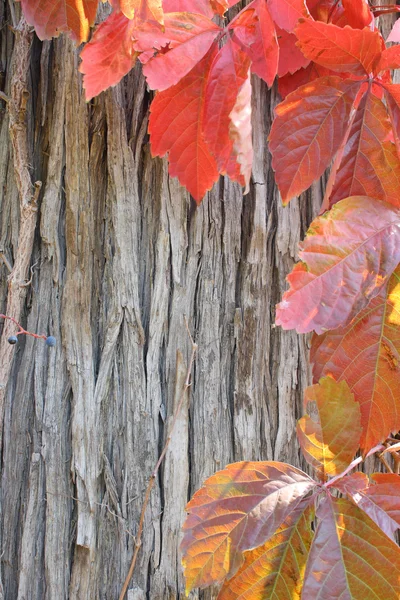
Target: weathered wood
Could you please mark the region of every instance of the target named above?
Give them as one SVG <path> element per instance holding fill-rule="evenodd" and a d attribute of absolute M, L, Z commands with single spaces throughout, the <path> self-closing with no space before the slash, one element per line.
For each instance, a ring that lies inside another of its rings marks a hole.
<path fill-rule="evenodd" d="M 151 159 L 147 136 L 147 113 L 150 97 L 138 66 L 119 85 L 88 104 L 84 101 L 77 48 L 65 37 L 42 44 L 34 40 L 30 65 L 28 130 L 33 179 L 44 183 L 30 265 L 39 261 L 23 309 L 23 324 L 31 330 L 56 335 L 56 349 L 32 339 L 21 340 L 16 349 L 5 395 L 1 487 L 2 581 L 6 600 L 109 600 L 117 598 L 130 564 L 145 487 L 163 444 L 176 401 L 183 364 L 188 361 L 191 350 L 183 320 L 185 314 L 199 348 L 187 407 L 182 413 L 147 511 L 142 545 L 128 596 L 130 600 L 183 598 L 184 583 L 180 563 L 179 543 L 185 503 L 206 477 L 233 460 L 274 459 L 300 464 L 293 424 L 301 412 L 302 391 L 309 381 L 307 338 L 273 327 L 275 306 L 286 286 L 285 277 L 295 261 L 297 243 L 318 207 L 322 194 L 319 185 L 284 210 L 273 181 L 266 139 L 277 97 L 258 81 L 253 81 L 255 163 L 250 193 L 244 197 L 237 186 L 223 178 L 198 209 L 168 172 L 165 161 Z M 0 249 L 12 264 L 18 251 L 19 212 L 6 110 L 0 114 Z M 5 92 L 10 84 L 13 38 L 4 25 L 10 17 L 8 4 L 1 0 L 1 69 L 5 74 Z M 0 311 L 6 307 L 8 269 L 0 260 Z M 191 598 L 213 598 L 216 594 L 192 592 Z"/>

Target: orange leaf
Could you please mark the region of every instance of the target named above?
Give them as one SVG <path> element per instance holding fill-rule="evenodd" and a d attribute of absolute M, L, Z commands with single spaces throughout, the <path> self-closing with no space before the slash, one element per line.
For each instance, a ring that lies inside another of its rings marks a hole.
<path fill-rule="evenodd" d="M 284 101 L 275 108 L 276 116 L 270 132 L 270 150 L 272 154 L 272 164 L 279 189 L 285 204 L 308 188 L 325 171 L 339 147 L 345 133 L 350 112 L 357 90 L 358 84 L 348 80 L 342 81 L 339 77 L 331 76 L 322 78 L 303 86 L 296 91 L 288 95 Z"/>
<path fill-rule="evenodd" d="M 299 19 L 310 16 L 307 6 L 304 0 L 268 0 L 267 7 L 277 26 L 290 32 L 293 31 Z"/>
<path fill-rule="evenodd" d="M 389 139 L 392 129 L 385 106 L 381 100 L 369 92 L 362 99 L 355 116 L 330 198 L 330 206 L 345 197 L 356 195 L 363 195 L 388 202 L 400 208 L 400 159 L 394 143 Z"/>
<path fill-rule="evenodd" d="M 380 58 L 383 40 L 378 31 L 373 32 L 369 29 L 355 30 L 347 26 L 342 28 L 332 24 L 328 24 L 307 19 L 298 25 L 295 32 L 299 40 L 298 44 L 304 55 L 309 59 L 321 65 L 334 71 L 346 72 L 360 76 L 371 75 Z"/>
<path fill-rule="evenodd" d="M 56 37 L 62 32 L 66 32 L 79 44 L 87 40 L 90 28 L 94 23 L 98 5 L 98 0 L 21 0 L 21 3 L 24 15 L 28 24 L 34 26 L 37 36 L 42 40 Z"/>
<path fill-rule="evenodd" d="M 91 40 L 86 44 L 81 53 L 82 62 L 79 69 L 84 74 L 83 83 L 85 90 L 86 100 L 89 100 L 109 87 L 117 84 L 132 68 L 137 56 L 133 48 L 132 31 L 135 24 L 120 12 L 113 12 L 106 20 L 97 27 Z"/>
<path fill-rule="evenodd" d="M 143 70 L 150 88 L 162 91 L 174 85 L 192 70 L 196 65 L 206 54 L 221 31 L 219 27 L 208 18 L 200 14 L 184 13 L 166 13 L 164 17 L 164 31 L 157 23 L 147 21 L 138 24 L 134 29 L 135 49 L 139 52 L 145 52 L 146 60 Z M 150 50 L 152 54 L 156 53 L 155 57 L 147 58 Z"/>
<path fill-rule="evenodd" d="M 209 148 L 216 160 L 219 172 L 230 176 L 233 180 L 237 181 L 242 185 L 247 185 L 250 176 L 248 166 L 245 168 L 246 181 L 233 153 L 233 140 L 229 135 L 229 130 L 232 123 L 231 114 L 235 107 L 239 92 L 248 78 L 249 73 L 250 61 L 248 57 L 233 40 L 228 39 L 227 43 L 220 49 L 213 62 L 209 72 L 205 96 L 204 125 L 204 136 Z M 251 117 L 251 104 L 249 95 L 246 106 L 241 109 L 247 110 Z M 236 141 L 239 153 L 241 145 L 236 127 L 235 129 Z M 250 144 L 251 153 L 251 125 L 249 121 L 250 131 L 250 140 L 247 132 L 245 144 Z"/>
<path fill-rule="evenodd" d="M 261 545 L 275 532 L 298 505 L 303 497 L 315 487 L 315 482 L 300 470 L 286 464 L 277 462 L 239 462 L 228 466 L 208 479 L 187 505 L 188 515 L 183 527 L 184 535 L 182 545 L 183 561 L 188 592 L 195 587 L 204 587 L 234 574 L 243 562 L 243 552 Z"/>
<path fill-rule="evenodd" d="M 314 380 L 318 381 L 322 376 L 329 374 L 339 381 L 346 381 L 360 406 L 363 431 L 361 446 L 365 452 L 385 439 L 391 432 L 400 429 L 400 404 L 398 396 L 400 387 L 400 266 L 391 277 L 389 285 L 360 312 L 347 327 L 337 329 L 322 336 L 314 336 L 312 340 L 311 361 L 314 365 L 313 370 Z"/>
<path fill-rule="evenodd" d="M 266 543 L 253 550 L 244 553 L 244 563 L 238 572 L 223 585 L 217 600 L 300 600 L 302 584 L 307 557 L 311 545 L 313 534 L 310 526 L 314 516 L 314 508 L 310 506 L 310 499 L 303 499 Z"/>
<path fill-rule="evenodd" d="M 306 410 L 310 410 L 312 416 L 306 415 L 299 420 L 297 426 L 297 434 L 303 454 L 308 463 L 312 465 L 322 481 L 326 481 L 328 476 L 333 476 L 342 473 L 353 459 L 358 449 L 362 430 L 360 422 L 360 406 L 355 402 L 354 397 L 345 381 L 338 383 L 330 377 L 322 377 L 318 384 L 306 388 L 304 401 Z"/>
<path fill-rule="evenodd" d="M 354 28 L 362 29 L 370 24 L 373 19 L 373 16 L 368 4 L 367 0 L 342 0 L 343 7 L 348 25 Z"/>
<path fill-rule="evenodd" d="M 302 593 L 302 598 L 307 599 L 322 598 L 356 600 L 397 600 L 400 596 L 400 548 L 386 536 L 376 524 L 361 510 L 346 499 L 327 497 L 320 505 L 317 511 L 317 516 L 320 520 L 316 530 L 307 565 Z"/>
<path fill-rule="evenodd" d="M 243 51 L 246 52 L 251 60 L 251 70 L 261 78 L 271 87 L 277 73 L 279 54 L 279 48 L 274 23 L 267 8 L 265 0 L 253 0 L 232 22 L 229 27 L 233 32 L 233 39 L 241 45 Z"/>
<path fill-rule="evenodd" d="M 205 90 L 209 70 L 216 53 L 215 47 L 197 64 L 195 68 L 176 85 L 162 92 L 158 93 L 151 104 L 149 124 L 149 128 L 152 156 L 162 156 L 168 153 L 170 175 L 179 179 L 181 185 L 185 186 L 198 203 L 218 178 L 218 171 L 216 163 L 203 137 L 203 121 Z"/>
<path fill-rule="evenodd" d="M 277 306 L 276 323 L 286 329 L 295 328 L 300 334 L 314 330 L 319 334 L 347 323 L 377 295 L 400 261 L 400 213 L 388 204 L 365 197 L 351 197 L 337 203 L 332 209 L 312 222 L 306 238 L 300 245 L 299 255 L 303 262 L 297 263 L 288 278 L 290 289 L 284 294 L 282 302 Z"/>

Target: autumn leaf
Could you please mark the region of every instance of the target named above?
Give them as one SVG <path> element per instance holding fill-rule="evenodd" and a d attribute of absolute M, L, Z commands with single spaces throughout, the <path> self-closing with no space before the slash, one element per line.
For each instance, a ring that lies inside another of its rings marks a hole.
<path fill-rule="evenodd" d="M 132 34 L 134 22 L 120 12 L 113 12 L 105 21 L 98 26 L 90 42 L 86 44 L 81 54 L 82 62 L 79 70 L 84 74 L 83 83 L 85 90 L 86 100 L 89 100 L 109 87 L 117 84 L 131 69 L 138 55 L 134 52 Z"/>
<path fill-rule="evenodd" d="M 383 41 L 379 32 L 368 29 L 356 30 L 347 26 L 343 28 L 334 25 L 306 19 L 297 26 L 295 33 L 299 40 L 298 44 L 302 52 L 308 59 L 334 71 L 347 72 L 359 76 L 371 75 L 380 59 Z"/>
<path fill-rule="evenodd" d="M 62 32 L 66 32 L 70 34 L 71 38 L 79 44 L 87 40 L 89 34 L 90 28 L 94 23 L 98 5 L 98 0 L 21 0 L 22 9 L 26 20 L 28 24 L 34 26 L 37 35 L 41 40 L 50 39 L 57 36 Z"/>
<path fill-rule="evenodd" d="M 276 323 L 286 329 L 295 328 L 300 334 L 314 330 L 318 334 L 346 324 L 378 294 L 400 261 L 400 213 L 388 204 L 365 197 L 350 197 L 339 202 L 328 212 L 313 221 L 304 241 L 299 244 L 301 262 L 297 263 L 288 277 L 290 288 L 284 295 L 281 303 L 277 306 Z"/>
<path fill-rule="evenodd" d="M 164 30 L 155 22 L 146 21 L 137 25 L 134 30 L 135 42 L 134 46 L 136 51 L 146 53 L 146 63 L 142 69 L 150 88 L 162 91 L 174 85 L 192 70 L 207 53 L 221 31 L 219 27 L 208 18 L 200 14 L 184 13 L 165 13 L 164 18 Z M 151 50 L 155 55 L 149 59 L 148 54 Z"/>
<path fill-rule="evenodd" d="M 243 562 L 242 553 L 246 550 L 258 547 L 269 539 L 289 516 L 304 496 L 315 487 L 315 482 L 300 470 L 286 464 L 277 462 L 240 462 L 231 465 L 207 479 L 202 488 L 195 493 L 186 508 L 188 514 L 183 527 L 184 531 L 182 546 L 183 561 L 188 592 L 195 587 L 204 587 L 234 574 Z"/>
<path fill-rule="evenodd" d="M 214 12 L 209 1 L 207 0 L 163 0 L 162 4 L 164 12 L 168 13 L 177 12 L 185 12 L 196 13 L 201 14 L 211 19 L 213 18 Z"/>
<path fill-rule="evenodd" d="M 232 120 L 230 116 L 235 107 L 239 92 L 249 76 L 250 59 L 233 40 L 229 39 L 225 45 L 220 49 L 213 61 L 208 75 L 205 93 L 204 124 L 203 130 L 205 139 L 211 152 L 214 156 L 220 173 L 229 175 L 233 181 L 238 181 L 242 186 L 247 185 L 249 177 L 248 168 L 246 166 L 246 182 L 233 153 L 233 140 L 229 133 Z M 250 96 L 247 106 L 251 117 Z M 250 127 L 250 138 L 248 142 L 251 150 L 251 124 Z M 240 146 L 239 138 L 237 135 L 237 142 Z"/>
<path fill-rule="evenodd" d="M 228 27 L 233 33 L 233 39 L 240 45 L 242 49 L 248 56 L 251 61 L 251 71 L 256 74 L 266 82 L 270 88 L 277 74 L 279 55 L 279 50 L 275 26 L 266 4 L 265 0 L 253 0 L 232 22 Z"/>
<path fill-rule="evenodd" d="M 385 535 L 366 513 L 346 499 L 327 497 L 320 505 L 317 511 L 318 523 L 307 564 L 302 594 L 302 598 L 341 598 L 351 600 L 376 600 L 382 598 L 386 600 L 398 600 L 400 593 L 400 548 Z"/>
<path fill-rule="evenodd" d="M 217 600 L 300 600 L 305 567 L 313 536 L 311 525 L 314 515 L 314 507 L 310 505 L 310 500 L 306 498 L 300 502 L 266 543 L 253 550 L 244 553 L 244 563 L 237 573 L 223 585 Z"/>
<path fill-rule="evenodd" d="M 251 110 L 251 93 L 252 91 L 250 77 L 250 73 L 240 89 L 234 106 L 229 116 L 231 122 L 229 128 L 229 135 L 233 143 L 233 155 L 239 167 L 240 176 L 237 180 L 245 186 L 244 194 L 248 193 L 249 189 L 249 183 L 252 171 L 253 156 L 252 135 Z"/>
<path fill-rule="evenodd" d="M 348 80 L 342 81 L 338 76 L 323 77 L 303 86 L 296 91 L 288 95 L 284 101 L 275 108 L 276 115 L 270 133 L 270 150 L 272 154 L 272 166 L 275 171 L 275 176 L 284 204 L 308 188 L 325 171 L 339 147 L 345 133 L 350 112 L 357 90 L 357 83 Z"/>
<path fill-rule="evenodd" d="M 204 139 L 203 132 L 203 119 L 205 91 L 209 70 L 216 53 L 215 47 L 203 58 L 193 70 L 176 85 L 162 92 L 158 93 L 151 104 L 149 126 L 151 150 L 153 156 L 164 156 L 168 153 L 170 175 L 178 178 L 181 184 L 185 186 L 195 199 L 199 202 L 218 178 L 218 171 L 216 163 Z"/>
<path fill-rule="evenodd" d="M 299 70 L 308 66 L 310 62 L 303 54 L 297 46 L 297 38 L 293 33 L 289 33 L 282 29 L 278 29 L 277 34 L 279 45 L 279 53 L 278 76 L 279 76 L 278 85 L 281 78 L 288 73 L 292 74 Z M 301 83 L 290 91 L 294 91 L 305 81 Z"/>
<path fill-rule="evenodd" d="M 342 4 L 343 6 L 346 19 L 348 25 L 354 28 L 362 29 L 370 24 L 373 19 L 373 16 L 368 4 L 367 0 L 342 0 Z"/>
<path fill-rule="evenodd" d="M 162 0 L 112 0 L 113 6 L 118 8 L 128 19 L 133 19 L 134 16 L 142 20 L 153 20 L 162 24 L 163 24 L 163 5 Z"/>
<path fill-rule="evenodd" d="M 355 473 L 340 480 L 335 487 L 340 491 L 347 494 L 355 504 L 367 514 L 379 527 L 387 536 L 394 540 L 395 533 L 400 527 L 400 476 L 393 473 L 375 473 L 370 476 L 372 480 L 371 485 L 366 475 L 359 473 Z"/>
<path fill-rule="evenodd" d="M 389 139 L 392 129 L 388 116 L 386 108 L 381 100 L 369 92 L 362 98 L 354 118 L 347 143 L 345 147 L 330 199 L 330 206 L 345 197 L 357 195 L 363 195 L 388 202 L 398 207 L 400 206 L 400 159 L 394 143 Z"/>
<path fill-rule="evenodd" d="M 363 431 L 361 442 L 362 449 L 366 451 L 385 439 L 391 432 L 400 429 L 400 404 L 399 400 L 400 380 L 400 267 L 396 268 L 387 285 L 351 322 L 347 327 L 342 327 L 328 332 L 321 336 L 313 336 L 310 359 L 313 364 L 313 375 L 315 381 L 328 374 L 340 381 L 346 381 L 360 406 Z"/>
<path fill-rule="evenodd" d="M 300 18 L 309 17 L 309 12 L 306 4 L 304 0 L 268 0 L 267 5 L 269 11 L 277 26 L 282 29 L 292 32 Z"/>
<path fill-rule="evenodd" d="M 308 463 L 313 466 L 322 481 L 326 481 L 328 476 L 333 476 L 342 472 L 351 462 L 358 449 L 361 434 L 360 413 L 359 405 L 355 402 L 354 397 L 345 381 L 338 383 L 331 377 L 322 377 L 318 384 L 308 387 L 305 391 L 304 403 L 306 410 L 310 410 L 312 416 L 306 415 L 299 420 L 297 426 L 297 434 L 303 454 Z"/>

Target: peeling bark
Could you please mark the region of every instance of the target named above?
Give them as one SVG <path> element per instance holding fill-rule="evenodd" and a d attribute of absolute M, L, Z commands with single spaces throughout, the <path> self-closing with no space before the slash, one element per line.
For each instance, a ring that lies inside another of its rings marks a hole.
<path fill-rule="evenodd" d="M 27 134 L 31 181 L 43 181 L 38 221 L 28 258 L 17 278 L 25 279 L 30 265 L 37 263 L 31 286 L 19 298 L 22 324 L 31 330 L 56 336 L 56 349 L 30 338 L 21 340 L 14 352 L 5 342 L 9 330 L 4 326 L 1 347 L 14 353 L 10 373 L 3 377 L 4 409 L 1 487 L 2 584 L 4 598 L 23 600 L 108 600 L 117 598 L 130 565 L 145 487 L 163 445 L 191 348 L 184 325 L 185 314 L 198 346 L 190 397 L 181 415 L 146 514 L 143 542 L 128 594 L 129 600 L 171 600 L 185 596 L 179 549 L 185 502 L 207 476 L 234 460 L 275 459 L 300 465 L 293 424 L 300 415 L 302 393 L 309 381 L 307 338 L 273 327 L 275 307 L 286 287 L 285 278 L 294 263 L 297 243 L 318 207 L 323 193 L 319 185 L 283 209 L 273 179 L 266 139 L 277 98 L 259 80 L 253 82 L 255 163 L 250 193 L 244 197 L 238 186 L 222 178 L 198 209 L 168 172 L 166 162 L 151 158 L 147 136 L 147 111 L 150 99 L 138 66 L 116 87 L 88 104 L 84 101 L 77 48 L 64 36 L 51 42 L 33 41 L 29 66 Z M 0 250 L 7 261 L 0 261 L 0 312 L 6 311 L 9 273 L 5 262 L 16 263 L 24 216 L 20 209 L 7 111 L 3 107 L 0 117 Z M 1 0 L 1 65 L 5 93 L 10 94 L 14 37 L 4 24 L 10 19 L 8 4 Z M 215 598 L 215 592 L 191 593 L 191 598 Z"/>

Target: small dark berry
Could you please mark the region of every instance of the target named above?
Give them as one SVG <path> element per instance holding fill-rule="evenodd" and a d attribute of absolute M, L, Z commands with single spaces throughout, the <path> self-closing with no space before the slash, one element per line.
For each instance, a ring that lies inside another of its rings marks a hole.
<path fill-rule="evenodd" d="M 17 337 L 15 336 L 10 336 L 8 339 L 8 343 L 12 345 L 15 345 L 18 341 Z"/>
<path fill-rule="evenodd" d="M 56 344 L 56 338 L 52 336 L 48 336 L 46 339 L 46 345 L 51 346 L 49 347 L 54 347 Z"/>

